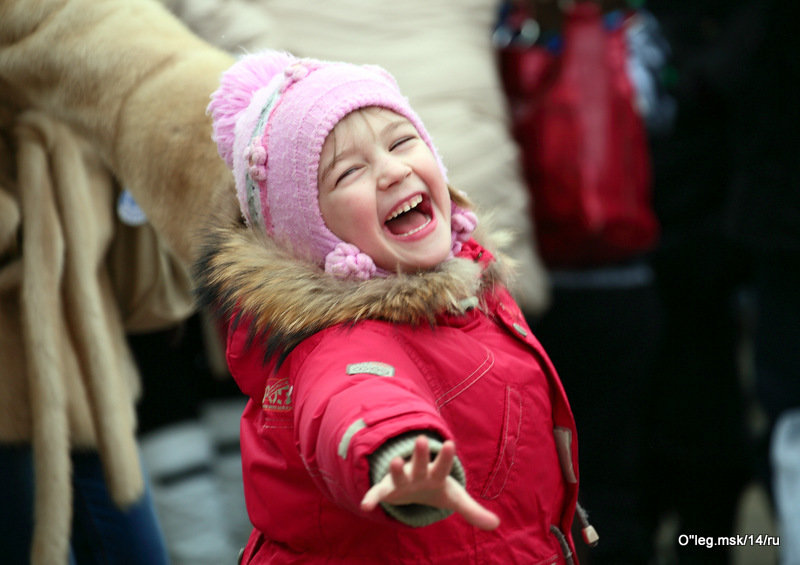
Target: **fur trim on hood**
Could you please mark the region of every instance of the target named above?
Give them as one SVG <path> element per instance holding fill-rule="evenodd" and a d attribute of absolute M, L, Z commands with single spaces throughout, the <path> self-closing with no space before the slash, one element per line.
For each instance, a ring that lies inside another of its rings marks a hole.
<path fill-rule="evenodd" d="M 207 237 L 204 252 L 195 266 L 198 294 L 203 303 L 218 309 L 227 317 L 234 315 L 251 320 L 253 336 L 265 336 L 268 356 L 274 353 L 285 354 L 305 338 L 323 329 L 341 323 L 353 323 L 371 318 L 413 325 L 426 323 L 433 324 L 438 314 L 463 312 L 460 304 L 464 299 L 482 295 L 484 290 L 505 279 L 504 267 L 495 260 L 485 269 L 481 263 L 464 258 L 455 258 L 444 262 L 436 269 L 420 273 L 402 273 L 384 278 L 375 278 L 365 281 L 337 280 L 309 262 L 299 260 L 267 238 L 241 225 L 214 228 Z"/>

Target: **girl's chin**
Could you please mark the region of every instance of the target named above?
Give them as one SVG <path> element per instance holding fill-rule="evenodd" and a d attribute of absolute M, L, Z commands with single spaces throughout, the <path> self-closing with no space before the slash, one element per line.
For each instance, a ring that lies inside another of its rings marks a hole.
<path fill-rule="evenodd" d="M 443 245 L 438 248 L 419 250 L 403 250 L 397 254 L 397 258 L 396 265 L 400 266 L 403 271 L 408 272 L 432 270 L 448 258 L 450 254 L 450 248 L 449 244 L 445 249 Z M 396 269 L 387 269 L 393 271 Z"/>

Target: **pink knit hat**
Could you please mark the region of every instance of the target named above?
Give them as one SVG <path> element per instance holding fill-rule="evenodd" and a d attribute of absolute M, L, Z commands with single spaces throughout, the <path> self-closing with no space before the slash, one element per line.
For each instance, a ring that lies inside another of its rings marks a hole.
<path fill-rule="evenodd" d="M 408 119 L 434 154 L 446 179 L 446 171 L 425 128 L 389 73 L 378 67 L 297 58 L 285 52 L 267 51 L 243 57 L 221 76 L 221 87 L 212 94 L 208 110 L 213 120 L 214 136 L 219 152 L 233 172 L 241 211 L 249 226 L 261 230 L 296 255 L 309 258 L 336 277 L 365 279 L 386 273 L 376 268 L 371 258 L 333 234 L 324 223 L 318 204 L 318 170 L 321 151 L 326 137 L 339 121 L 352 111 L 371 106 L 386 108 Z M 453 205 L 453 253 L 457 252 L 476 226 L 475 214 Z"/>

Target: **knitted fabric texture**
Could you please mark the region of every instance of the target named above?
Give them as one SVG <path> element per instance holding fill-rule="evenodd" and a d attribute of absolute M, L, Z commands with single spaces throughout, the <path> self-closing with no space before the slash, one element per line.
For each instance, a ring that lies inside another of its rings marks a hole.
<path fill-rule="evenodd" d="M 208 110 L 213 120 L 214 137 L 219 153 L 233 171 L 238 199 L 243 216 L 250 227 L 261 231 L 297 256 L 309 259 L 337 278 L 365 279 L 389 274 L 376 266 L 370 257 L 332 233 L 323 221 L 318 202 L 318 172 L 321 150 L 326 138 L 340 120 L 353 111 L 372 106 L 386 108 L 408 119 L 433 153 L 445 178 L 446 170 L 425 128 L 389 73 L 377 66 L 299 59 L 285 52 L 266 51 L 245 56 L 222 75 L 220 87 L 212 94 Z M 453 253 L 457 253 L 462 242 L 467 240 L 476 223 L 474 213 L 452 205 Z"/>

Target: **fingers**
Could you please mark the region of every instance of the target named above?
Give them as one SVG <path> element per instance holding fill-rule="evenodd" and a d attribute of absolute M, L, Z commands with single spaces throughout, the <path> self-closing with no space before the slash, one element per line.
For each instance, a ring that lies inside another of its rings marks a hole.
<path fill-rule="evenodd" d="M 430 468 L 430 474 L 432 480 L 439 481 L 444 481 L 451 473 L 455 457 L 455 444 L 449 440 L 444 442 L 443 446 Z"/>
<path fill-rule="evenodd" d="M 410 481 L 420 481 L 425 479 L 428 475 L 428 470 L 430 459 L 430 454 L 428 440 L 425 436 L 420 435 L 416 439 L 410 465 Z"/>
<path fill-rule="evenodd" d="M 467 522 L 480 529 L 485 530 L 493 530 L 499 526 L 500 520 L 498 516 L 484 507 L 471 497 L 467 491 L 454 479 L 450 478 L 448 481 L 448 490 L 447 497 L 451 500 L 454 511 L 462 515 Z"/>
<path fill-rule="evenodd" d="M 374 510 L 382 499 L 390 492 L 391 487 L 387 488 L 383 483 L 385 481 L 381 481 L 370 488 L 362 499 L 361 504 L 361 509 L 368 512 Z"/>
<path fill-rule="evenodd" d="M 371 511 L 375 509 L 379 503 L 385 500 L 397 490 L 399 484 L 407 483 L 403 470 L 404 461 L 400 457 L 393 459 L 390 463 L 390 472 L 369 489 L 362 499 L 361 504 L 362 511 Z"/>
<path fill-rule="evenodd" d="M 401 457 L 396 457 L 390 462 L 389 471 L 389 476 L 391 477 L 394 490 L 408 484 L 410 479 L 406 472 L 407 464 Z"/>
<path fill-rule="evenodd" d="M 467 522 L 482 530 L 492 530 L 499 526 L 500 521 L 498 516 L 484 507 L 471 497 L 461 484 L 450 475 L 455 461 L 455 443 L 449 440 L 445 441 L 435 458 L 431 463 L 429 441 L 425 436 L 420 436 L 416 439 L 410 461 L 405 461 L 398 456 L 389 463 L 389 472 L 377 483 L 368 490 L 361 502 L 361 509 L 368 512 L 374 510 L 379 503 L 385 501 L 398 504 L 416 503 L 451 509 L 462 515 Z"/>
<path fill-rule="evenodd" d="M 479 529 L 486 531 L 490 531 L 496 529 L 500 524 L 500 520 L 498 516 L 489 510 L 484 509 L 478 514 L 472 515 L 472 517 L 467 521 Z"/>
<path fill-rule="evenodd" d="M 381 502 L 386 501 L 401 503 L 409 496 L 409 501 L 414 502 L 415 493 L 426 492 L 430 495 L 432 482 L 441 483 L 434 490 L 440 490 L 444 488 L 444 480 L 449 473 L 454 455 L 454 446 L 448 447 L 444 458 L 437 459 L 434 463 L 430 463 L 430 449 L 427 436 L 421 435 L 416 438 L 410 460 L 407 462 L 398 456 L 390 461 L 387 475 L 367 491 L 361 502 L 362 510 L 371 511 Z M 423 496 L 418 502 L 426 502 Z M 433 473 L 438 478 L 432 479 Z"/>

